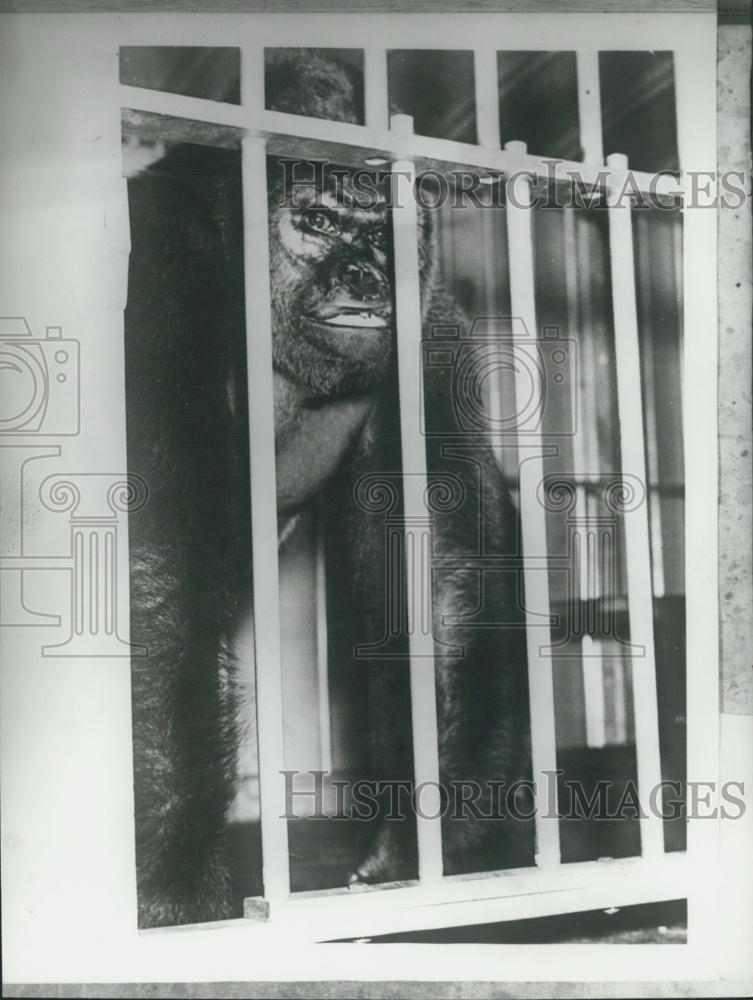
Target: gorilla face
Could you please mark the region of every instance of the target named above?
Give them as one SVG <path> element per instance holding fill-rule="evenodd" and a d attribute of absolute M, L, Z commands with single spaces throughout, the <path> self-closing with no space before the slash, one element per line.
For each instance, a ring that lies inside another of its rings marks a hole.
<path fill-rule="evenodd" d="M 297 188 L 289 204 L 282 203 L 279 183 L 272 184 L 270 198 L 270 247 L 272 280 L 273 350 L 275 368 L 307 390 L 312 400 L 365 393 L 383 379 L 392 363 L 394 334 L 392 290 L 391 236 L 386 196 L 378 190 L 367 204 L 359 206 L 351 178 L 329 168 L 323 172 L 324 184 Z"/>

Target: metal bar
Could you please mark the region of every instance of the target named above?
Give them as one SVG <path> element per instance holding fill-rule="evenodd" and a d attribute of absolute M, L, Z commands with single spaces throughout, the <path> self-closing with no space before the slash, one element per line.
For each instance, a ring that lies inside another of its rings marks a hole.
<path fill-rule="evenodd" d="M 476 114 L 478 141 L 479 145 L 487 149 L 498 150 L 500 146 L 499 102 L 498 97 L 499 87 L 496 51 L 476 49 L 474 53 L 474 67 Z"/>
<path fill-rule="evenodd" d="M 267 184 L 266 179 L 266 145 L 262 138 L 248 136 L 242 142 L 245 308 L 246 314 L 251 486 L 256 693 L 264 895 L 269 900 L 283 898 L 290 892 L 287 823 L 283 817 L 285 812 L 284 787 L 280 774 L 284 767 L 284 746 L 276 488 L 276 475 L 269 272 Z"/>
<path fill-rule="evenodd" d="M 581 50 L 576 53 L 576 62 L 580 143 L 583 153 L 583 159 L 585 163 L 601 165 L 604 161 L 604 155 L 602 137 L 602 124 L 599 67 L 599 52 L 594 50 Z"/>
<path fill-rule="evenodd" d="M 589 187 L 624 186 L 628 179 L 627 170 L 572 161 L 549 159 L 515 150 L 516 144 L 507 144 L 505 149 L 487 149 L 477 145 L 412 134 L 405 142 L 391 130 L 381 131 L 365 126 L 228 104 L 121 85 L 120 96 L 125 128 L 138 131 L 138 120 L 147 129 L 149 115 L 163 116 L 163 135 L 170 126 L 170 118 L 184 128 L 203 123 L 239 130 L 238 143 L 244 134 L 258 134 L 269 139 L 268 151 L 275 155 L 324 158 L 330 156 L 341 162 L 358 165 L 375 156 L 411 158 L 422 166 L 461 167 L 481 168 L 504 176 L 522 173 L 569 185 L 575 180 Z M 637 171 L 630 174 L 631 188 L 658 198 L 680 197 L 685 191 L 684 182 L 669 176 Z M 322 143 L 330 144 L 330 150 L 320 148 Z"/>
<path fill-rule="evenodd" d="M 557 767 L 552 659 L 542 652 L 550 637 L 549 630 L 541 624 L 550 618 L 548 572 L 532 567 L 527 558 L 528 554 L 547 552 L 546 511 L 536 498 L 536 491 L 544 476 L 543 443 L 527 435 L 529 447 L 519 450 L 521 535 L 525 561 L 524 575 L 533 777 L 536 787 L 535 799 L 536 864 L 543 869 L 560 864 L 559 821 L 550 811 L 552 797 L 556 801 L 556 784 L 550 777 Z M 506 210 L 510 268 L 510 287 L 512 315 L 524 323 L 532 344 L 537 339 L 537 321 L 535 300 L 531 186 L 528 178 L 521 176 L 517 179 L 515 197 L 507 201 Z M 515 372 L 516 400 L 524 400 L 531 394 L 524 357 Z M 526 151 L 524 142 L 507 143 L 505 148 L 516 153 Z M 526 349 L 517 337 L 513 341 L 515 352 Z"/>
<path fill-rule="evenodd" d="M 331 774 L 333 765 L 332 760 L 331 737 L 330 700 L 328 666 L 329 647 L 328 643 L 326 570 L 324 535 L 321 513 L 321 507 L 317 508 L 315 567 L 317 676 L 320 756 L 320 767 Z"/>
<path fill-rule="evenodd" d="M 376 48 L 366 47 L 364 51 L 364 88 L 365 120 L 366 125 L 369 129 L 380 132 L 386 131 L 389 127 L 388 86 L 387 65 L 387 54 L 385 48 Z"/>
<path fill-rule="evenodd" d="M 650 791 L 661 782 L 661 768 L 656 678 L 651 564 L 647 502 L 640 502 L 623 513 L 624 525 L 631 644 L 644 646 L 644 658 L 631 657 L 639 799 L 643 815 L 640 820 L 642 853 L 644 857 L 656 857 L 664 852 L 663 824 L 660 816 L 653 814 L 649 804 Z M 636 478 L 646 488 L 646 471 L 639 338 L 636 297 L 631 206 L 625 198 L 617 199 L 611 191 L 608 205 L 612 297 L 622 473 Z M 627 170 L 627 158 L 621 154 L 611 154 L 609 164 Z"/>
<path fill-rule="evenodd" d="M 332 890 L 314 893 L 296 893 L 287 901 L 271 909 L 271 920 L 289 933 L 303 933 L 316 940 L 372 935 L 403 931 L 496 922 L 682 898 L 687 890 L 688 864 L 683 852 L 674 852 L 654 861 L 639 858 L 566 864 L 550 871 L 529 868 L 471 876 L 451 876 L 431 885 L 405 885 L 364 887 L 363 891 Z"/>
<path fill-rule="evenodd" d="M 717 372 L 719 343 L 717 304 L 719 292 L 717 254 L 717 212 L 685 205 L 681 225 L 675 228 L 676 252 L 669 255 L 677 265 L 676 284 L 682 327 L 682 414 L 685 488 L 684 535 L 685 546 L 687 717 L 687 776 L 690 781 L 720 781 L 725 772 L 720 766 L 720 738 L 730 731 L 719 725 L 726 697 L 720 705 L 719 658 L 719 425 Z M 709 171 L 717 156 L 714 33 L 707 28 L 703 44 L 679 46 L 674 56 L 679 164 L 687 177 L 691 171 Z M 719 918 L 719 887 L 725 871 L 735 872 L 737 863 L 721 865 L 720 847 L 734 841 L 718 824 L 690 820 L 687 837 L 688 855 L 693 867 L 693 878 L 688 887 L 688 920 L 694 940 L 702 941 L 708 954 L 726 953 L 720 934 L 728 925 Z M 719 193 L 711 180 L 711 199 Z"/>
<path fill-rule="evenodd" d="M 598 486 L 606 469 L 612 469 L 617 459 L 616 455 L 602 455 L 599 445 L 597 401 L 601 394 L 599 389 L 600 367 L 596 362 L 598 332 L 603 323 L 602 317 L 596 322 L 592 299 L 592 255 L 594 251 L 588 217 L 583 217 L 576 225 L 576 239 L 579 275 L 588 277 L 588 283 L 580 298 L 582 317 L 579 324 L 580 343 L 579 358 L 582 370 L 581 381 L 581 399 L 584 404 L 588 399 L 589 407 L 585 407 L 579 432 L 583 435 L 589 483 Z M 586 710 L 588 746 L 626 742 L 627 722 L 625 710 L 625 669 L 622 659 L 616 659 L 613 651 L 600 659 L 600 676 L 591 675 L 592 692 L 586 679 L 588 648 L 587 642 L 584 651 L 584 683 L 586 700 L 592 698 L 597 715 L 592 729 L 588 706 Z M 603 501 L 586 487 L 587 515 L 593 519 L 595 510 L 598 554 L 595 573 L 590 580 L 590 606 L 594 611 L 599 629 L 606 638 L 614 634 L 612 602 L 619 589 L 616 575 L 614 530 L 617 526 L 605 529 L 597 524 L 603 513 Z M 609 640 L 601 639 L 592 643 L 603 654 Z M 603 742 L 601 717 L 603 712 Z"/>
<path fill-rule="evenodd" d="M 585 163 L 603 164 L 603 156 L 600 86 L 598 52 L 580 50 L 576 54 L 580 143 Z M 606 697 L 603 659 L 600 654 L 600 642 L 585 631 L 582 636 L 581 644 L 586 730 L 586 742 L 589 747 L 601 748 L 606 744 Z M 585 379 L 581 380 L 579 423 L 573 441 L 575 470 L 590 477 L 600 470 L 588 456 L 597 451 L 583 438 L 589 432 L 585 409 Z M 599 599 L 597 577 L 588 574 L 588 558 L 582 558 L 582 586 L 580 599 L 590 602 Z M 572 213 L 565 209 L 566 226 L 568 218 L 572 229 L 573 257 L 566 253 L 566 267 L 573 268 L 575 258 L 575 237 Z M 583 488 L 579 487 L 578 501 L 588 522 L 588 498 Z M 588 326 L 579 323 L 580 343 L 593 332 Z"/>
<path fill-rule="evenodd" d="M 663 558 L 661 495 L 659 490 L 660 478 L 654 349 L 654 335 L 650 297 L 651 269 L 652 264 L 650 250 L 650 216 L 640 213 L 635 220 L 639 239 L 644 244 L 643 251 L 638 253 L 636 261 L 643 295 L 649 297 L 649 307 L 642 310 L 641 322 L 645 325 L 642 347 L 645 363 L 642 367 L 642 385 L 645 385 L 644 403 L 646 414 L 646 444 L 648 476 L 648 497 L 651 532 L 650 536 L 654 597 L 659 598 L 665 596 L 665 583 Z"/>
<path fill-rule="evenodd" d="M 417 206 L 414 195 L 415 167 L 410 159 L 398 159 L 393 165 L 394 178 L 393 211 L 395 293 L 403 482 L 404 517 L 407 529 L 411 524 L 426 525 L 427 513 L 425 498 L 427 479 L 425 440 L 420 430 L 421 384 L 421 336 L 422 326 Z M 439 775 L 434 649 L 431 618 L 431 573 L 424 573 L 427 563 L 408 551 L 408 534 L 406 530 L 406 577 L 408 626 L 410 641 L 410 677 L 415 788 L 427 782 L 438 791 Z M 422 813 L 416 815 L 419 878 L 422 883 L 441 879 L 443 873 L 441 825 L 439 818 L 426 818 L 437 811 L 427 800 L 422 800 Z M 391 121 L 393 131 L 402 138 L 409 139 L 414 125 L 410 116 L 395 115 Z M 411 533 L 413 546 L 421 544 L 423 532 Z"/>
<path fill-rule="evenodd" d="M 588 460 L 586 393 L 589 389 L 583 377 L 583 350 L 578 353 L 581 368 L 578 372 L 577 398 L 578 418 L 575 433 L 572 438 L 573 458 L 573 475 L 577 485 L 576 525 L 575 530 L 579 545 L 577 601 L 582 612 L 585 603 L 595 599 L 595 575 L 589 574 L 588 541 L 589 506 L 587 492 L 583 483 L 584 476 L 590 477 L 598 471 Z M 581 653 L 586 733 L 586 742 L 589 747 L 603 747 L 606 743 L 604 669 L 600 650 L 600 640 L 596 640 L 587 630 L 581 628 Z M 578 261 L 575 227 L 576 222 L 573 208 L 564 208 L 563 223 L 565 246 L 564 262 L 567 303 L 568 336 L 578 330 L 578 345 L 582 348 L 583 341 L 593 333 L 581 316 L 577 269 Z"/>
<path fill-rule="evenodd" d="M 242 129 L 246 128 L 249 118 L 249 109 L 243 106 L 143 88 L 121 83 L 119 90 L 121 107 L 138 111 L 149 112 L 181 119 L 190 119 L 211 124 Z"/>

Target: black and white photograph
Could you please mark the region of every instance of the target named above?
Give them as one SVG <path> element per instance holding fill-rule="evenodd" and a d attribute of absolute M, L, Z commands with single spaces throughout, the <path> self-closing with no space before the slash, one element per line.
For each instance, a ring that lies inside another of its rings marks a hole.
<path fill-rule="evenodd" d="M 5 3 L 0 18 L 0 204 L 3 222 L 0 325 L 2 880 L 4 996 L 107 996 L 442 997 L 743 996 L 753 989 L 753 668 L 750 5 L 705 3 L 517 4 L 201 4 Z"/>

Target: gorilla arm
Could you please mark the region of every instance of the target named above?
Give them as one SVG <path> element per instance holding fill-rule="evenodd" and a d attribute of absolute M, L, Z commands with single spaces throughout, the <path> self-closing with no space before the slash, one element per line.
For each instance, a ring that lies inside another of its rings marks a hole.
<path fill-rule="evenodd" d="M 132 662 L 137 875 L 140 927 L 182 923 L 230 916 L 228 878 L 223 856 L 224 817 L 232 790 L 236 743 L 229 638 L 244 587 L 244 553 L 250 551 L 247 515 L 240 507 L 246 473 L 245 421 L 233 421 L 227 394 L 228 375 L 239 362 L 230 355 L 243 343 L 243 315 L 229 312 L 238 300 L 238 274 L 221 258 L 222 241 L 197 183 L 182 169 L 171 170 L 175 157 L 164 166 L 129 182 L 132 239 L 125 345 L 129 469 L 145 477 L 149 491 L 148 505 L 129 524 L 132 633 L 134 641 L 148 646 L 148 655 Z"/>

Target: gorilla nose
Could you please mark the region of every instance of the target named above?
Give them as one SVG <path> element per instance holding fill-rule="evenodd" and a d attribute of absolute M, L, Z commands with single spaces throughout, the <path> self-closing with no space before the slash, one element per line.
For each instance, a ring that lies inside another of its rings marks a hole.
<path fill-rule="evenodd" d="M 387 282 L 379 269 L 366 262 L 349 262 L 340 268 L 338 277 L 342 288 L 353 298 L 359 301 L 368 302 L 378 301 L 383 302 L 387 299 Z"/>

